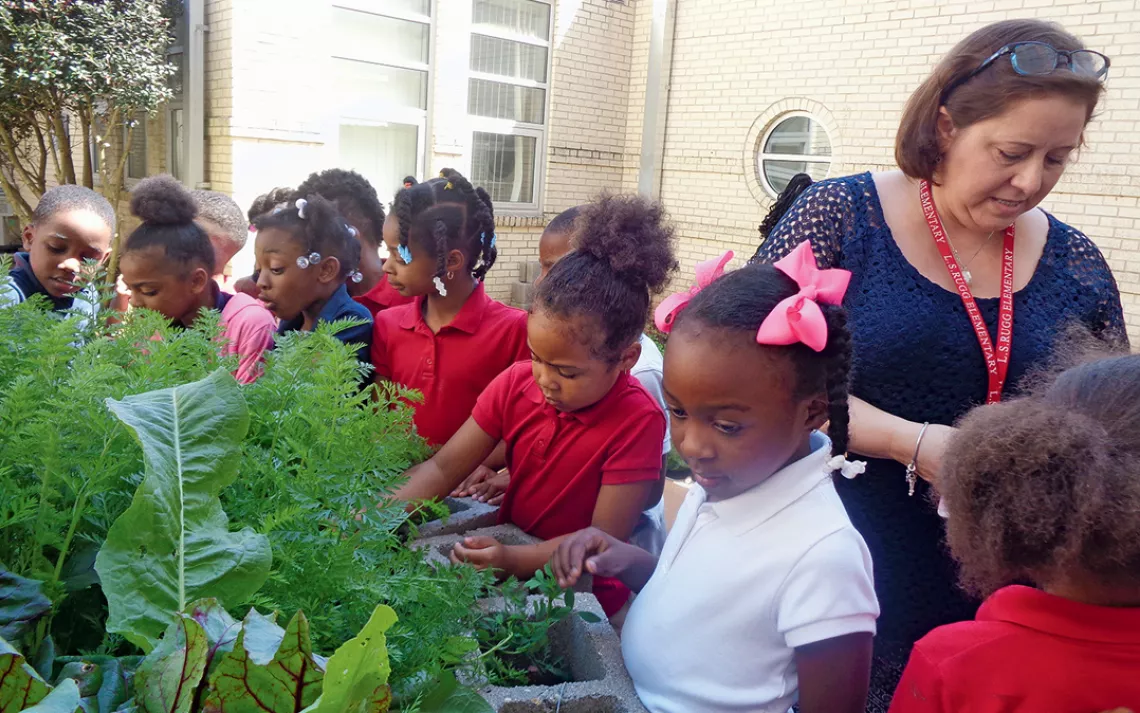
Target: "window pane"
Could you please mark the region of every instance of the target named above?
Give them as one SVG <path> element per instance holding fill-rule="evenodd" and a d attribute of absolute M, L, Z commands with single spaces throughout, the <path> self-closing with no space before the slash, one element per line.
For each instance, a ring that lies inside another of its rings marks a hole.
<path fill-rule="evenodd" d="M 806 116 L 798 116 L 785 119 L 771 132 L 763 148 L 764 153 L 821 156 L 831 156 L 832 152 L 830 141 L 824 128 L 817 122 Z"/>
<path fill-rule="evenodd" d="M 147 116 L 144 112 L 136 117 L 133 128 L 129 131 L 130 135 L 129 152 L 127 163 L 127 177 L 133 179 L 140 179 L 146 177 L 146 120 Z M 129 132 L 124 129 L 124 140 Z"/>
<path fill-rule="evenodd" d="M 473 35 L 471 49 L 471 67 L 473 71 L 541 82 L 546 82 L 547 72 L 547 48 L 480 35 Z"/>
<path fill-rule="evenodd" d="M 517 136 L 477 132 L 474 135 L 472 162 L 472 184 L 485 187 L 494 202 L 534 203 L 535 176 L 537 141 L 535 137 Z"/>
<path fill-rule="evenodd" d="M 391 198 L 402 185 L 402 180 L 406 175 L 417 175 L 418 129 L 415 125 L 392 124 L 387 126 L 367 126 L 341 125 L 339 132 L 339 166 L 361 173 L 375 188 L 381 199 Z"/>
<path fill-rule="evenodd" d="M 169 113 L 170 129 L 169 127 L 170 137 L 171 158 L 170 173 L 179 180 L 185 180 L 184 116 L 183 109 L 174 109 Z"/>
<path fill-rule="evenodd" d="M 425 64 L 429 62 L 429 26 L 423 23 L 401 20 L 340 8 L 334 8 L 333 30 L 336 38 L 336 48 L 334 52 L 337 56 L 366 61 Z"/>
<path fill-rule="evenodd" d="M 366 11 L 381 14 L 388 12 L 396 12 L 419 15 L 430 16 L 431 0 L 351 0 L 351 3 L 345 3 L 362 9 Z M 336 3 L 337 7 L 342 3 Z"/>
<path fill-rule="evenodd" d="M 827 177 L 830 163 L 775 160 L 762 160 L 762 168 L 767 182 L 777 194 L 783 191 L 794 176 L 800 173 L 807 173 L 815 181 L 821 180 Z"/>
<path fill-rule="evenodd" d="M 539 124 L 543 123 L 545 104 L 545 90 L 530 88 L 471 78 L 469 88 L 469 114 L 491 118 L 508 119 L 520 122 Z"/>
<path fill-rule="evenodd" d="M 532 0 L 474 0 L 473 20 L 476 25 L 490 25 L 502 30 L 548 42 L 550 33 L 550 5 Z"/>
<path fill-rule="evenodd" d="M 176 53 L 172 53 L 167 56 L 168 62 L 174 69 L 173 73 L 168 77 L 168 85 L 177 99 L 182 96 L 184 88 L 185 55 L 182 51 Z"/>
<path fill-rule="evenodd" d="M 403 69 L 376 64 L 339 59 L 333 59 L 333 76 L 335 96 L 341 98 L 341 116 L 369 119 L 383 120 L 386 112 L 395 107 L 427 110 L 427 72 Z"/>

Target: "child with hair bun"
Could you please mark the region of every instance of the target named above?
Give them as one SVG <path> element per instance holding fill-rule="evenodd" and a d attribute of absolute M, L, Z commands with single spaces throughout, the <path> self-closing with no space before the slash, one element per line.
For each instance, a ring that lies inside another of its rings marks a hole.
<path fill-rule="evenodd" d="M 503 441 L 510 479 L 500 510 L 500 518 L 545 541 L 537 545 L 509 546 L 487 537 L 468 538 L 455 546 L 451 558 L 523 578 L 542 568 L 565 537 L 591 524 L 619 541 L 629 539 L 649 496 L 658 483 L 666 418 L 647 391 L 629 373 L 641 353 L 639 339 L 649 311 L 651 293 L 660 291 L 676 264 L 673 254 L 673 233 L 660 206 L 635 197 L 604 197 L 584 209 L 576 249 L 559 261 L 537 288 L 526 326 L 531 362 L 515 364 L 495 378 L 479 398 L 471 417 L 432 459 L 412 469 L 397 496 L 411 500 L 446 496 Z M 599 577 L 594 588 L 607 614 L 617 613 L 628 598 L 628 591 Z"/>
<path fill-rule="evenodd" d="M 336 335 L 341 341 L 358 346 L 357 357 L 362 363 L 369 363 L 373 315 L 348 295 L 346 281 L 361 279 L 357 269 L 360 253 L 360 245 L 346 221 L 331 202 L 315 194 L 293 200 L 258 217 L 253 223 L 257 231 L 255 250 L 260 298 L 280 320 L 278 334 L 294 331 L 312 331 L 319 323 L 347 319 L 365 322 L 339 331 Z"/>
<path fill-rule="evenodd" d="M 383 267 L 391 287 L 414 301 L 384 310 L 377 315 L 372 352 L 376 383 L 392 382 L 421 392 L 423 401 L 412 404 L 416 429 L 433 447 L 445 444 L 470 416 L 479 396 L 492 380 L 516 361 L 527 359 L 525 312 L 494 301 L 485 292 L 483 280 L 497 258 L 493 207 L 489 195 L 456 171 L 445 168 L 440 177 L 400 190 L 383 227 L 383 238 L 390 254 Z"/>
<path fill-rule="evenodd" d="M 226 343 L 225 352 L 239 355 L 239 366 L 234 374 L 240 383 L 250 383 L 260 375 L 264 352 L 272 347 L 277 321 L 259 301 L 245 294 L 225 293 L 213 278 L 216 271 L 216 252 L 207 233 L 196 223 L 199 201 L 171 176 L 157 176 L 142 180 L 132 192 L 130 209 L 142 222 L 125 241 L 120 262 L 121 280 L 130 291 L 130 305 L 159 312 L 176 324 L 190 327 L 206 308 L 220 311 Z"/>
<path fill-rule="evenodd" d="M 1054 383 L 1025 398 L 975 409 L 963 420 L 949 444 L 939 490 L 948 514 L 948 541 L 965 589 L 986 598 L 974 620 L 937 628 L 916 644 L 891 704 L 890 713 L 1015 713 L 1099 711 L 1123 706 L 1140 711 L 1140 354 L 1090 361 L 1063 372 Z"/>
<path fill-rule="evenodd" d="M 807 243 L 774 265 L 754 265 L 720 276 L 733 253 L 698 266 L 696 287 L 663 300 L 655 315 L 658 328 L 670 334 L 664 357 L 664 388 L 674 447 L 692 469 L 694 481 L 658 558 L 594 527 L 563 539 L 553 557 L 553 570 L 561 585 L 572 586 L 583 573 L 618 578 L 636 593 L 622 630 L 622 655 L 640 698 L 651 713 L 700 713 L 786 712 L 798 701 L 800 713 L 864 713 L 878 609 L 868 548 L 850 521 L 832 481 L 832 472 L 857 477 L 862 465 L 845 461 L 848 422 L 847 395 L 851 350 L 842 301 L 851 274 L 841 270 L 818 270 Z M 575 252 L 554 266 L 552 277 Z M 830 439 L 818 431 L 827 422 Z"/>

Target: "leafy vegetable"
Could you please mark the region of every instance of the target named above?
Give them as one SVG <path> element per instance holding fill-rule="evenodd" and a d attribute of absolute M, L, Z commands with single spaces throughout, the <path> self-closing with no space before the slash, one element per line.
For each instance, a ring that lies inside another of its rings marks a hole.
<path fill-rule="evenodd" d="M 117 658 L 106 655 L 76 658 L 64 662 L 56 681 L 60 682 L 66 679 L 74 679 L 79 688 L 81 698 L 80 704 L 85 713 L 111 713 L 127 702 L 131 695 L 135 670 L 141 662 L 141 657 L 132 656 Z"/>
<path fill-rule="evenodd" d="M 50 692 L 47 684 L 26 661 L 24 657 L 5 640 L 0 637 L 0 713 L 18 713 L 42 700 Z"/>
<path fill-rule="evenodd" d="M 473 690 L 459 685 L 453 672 L 446 672 L 419 704 L 418 713 L 494 713 L 494 708 Z"/>
<path fill-rule="evenodd" d="M 37 621 L 51 610 L 51 602 L 42 592 L 42 582 L 26 579 L 0 567 L 0 637 L 10 641 L 18 641 L 31 631 Z"/>
<path fill-rule="evenodd" d="M 341 646 L 328 661 L 324 690 L 314 713 L 383 713 L 389 709 L 391 693 L 388 683 L 390 669 L 384 633 L 398 620 L 395 612 L 387 605 L 378 605 L 368 623 L 358 635 Z"/>
<path fill-rule="evenodd" d="M 307 619 L 299 611 L 283 631 L 269 619 L 251 611 L 246 619 L 233 651 L 225 656 L 210 677 L 210 688 L 202 709 L 207 713 L 297 713 L 315 702 L 321 693 L 324 670 L 312 652 Z"/>
<path fill-rule="evenodd" d="M 138 668 L 135 677 L 135 699 L 142 713 L 190 713 L 195 699 L 198 686 L 204 675 L 209 647 L 206 631 L 189 615 L 180 615 L 169 627 L 163 637 Z"/>
<path fill-rule="evenodd" d="M 109 605 L 108 631 L 120 633 L 146 652 L 153 648 L 161 630 L 177 619 L 191 601 L 205 595 L 237 603 L 257 591 L 269 573 L 270 557 L 269 540 L 248 528 L 231 533 L 217 493 L 236 477 L 236 454 L 248 427 L 248 412 L 235 379 L 221 369 L 205 379 L 182 386 L 127 397 L 120 401 L 108 400 L 108 407 L 132 430 L 142 446 L 147 472 L 129 508 L 115 521 L 95 562 Z"/>
<path fill-rule="evenodd" d="M 57 687 L 50 692 L 34 706 L 24 709 L 23 713 L 75 713 L 80 707 L 80 693 L 74 680 L 66 679 Z"/>

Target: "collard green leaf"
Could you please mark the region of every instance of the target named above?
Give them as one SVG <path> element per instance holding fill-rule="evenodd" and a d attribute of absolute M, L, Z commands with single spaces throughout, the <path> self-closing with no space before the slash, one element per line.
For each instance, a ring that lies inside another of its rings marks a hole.
<path fill-rule="evenodd" d="M 240 444 L 248 428 L 248 410 L 235 379 L 221 369 L 204 380 L 107 402 L 109 409 L 130 428 L 143 448 L 145 475 L 128 509 L 113 523 L 95 564 L 108 600 L 108 631 L 121 634 L 147 652 L 153 648 L 161 632 L 178 618 L 192 600 L 206 596 L 236 603 L 256 592 L 268 576 L 271 555 L 268 540 L 249 528 L 231 533 L 217 493 L 235 478 Z"/>
<path fill-rule="evenodd" d="M 42 582 L 21 577 L 0 567 L 0 636 L 9 641 L 17 642 L 30 631 L 39 619 L 51 610 L 51 602 L 42 592 Z"/>
<path fill-rule="evenodd" d="M 134 681 L 135 705 L 142 713 L 188 713 L 191 709 L 197 689 L 203 678 L 209 646 L 205 630 L 189 615 L 181 615 L 168 629 L 158 644 L 144 660 L 136 672 Z"/>
<path fill-rule="evenodd" d="M 24 657 L 4 639 L 0 637 L 0 713 L 18 713 L 44 699 L 48 694 L 50 688 L 27 662 Z"/>
<path fill-rule="evenodd" d="M 135 670 L 141 662 L 141 657 L 134 656 L 118 657 L 97 655 L 84 657 L 69 657 L 58 659 L 63 664 L 56 682 L 69 678 L 74 680 L 79 688 L 81 699 L 80 703 L 85 713 L 112 713 L 126 703 L 130 697 Z"/>
<path fill-rule="evenodd" d="M 76 682 L 70 679 L 66 679 L 57 687 L 35 705 L 25 709 L 22 713 L 75 713 L 80 707 L 80 695 Z"/>
<path fill-rule="evenodd" d="M 53 638 L 49 634 L 41 643 L 33 659 L 32 663 L 33 667 L 41 677 L 47 680 L 51 678 L 56 658 L 56 652 Z"/>
<path fill-rule="evenodd" d="M 341 646 L 328 661 L 323 692 L 315 713 L 385 713 L 389 708 L 391 701 L 391 692 L 388 683 L 390 668 L 387 652 L 385 632 L 398 620 L 395 612 L 387 605 L 378 605 L 367 623 L 358 635 Z"/>
<path fill-rule="evenodd" d="M 245 621 L 237 645 L 223 659 L 210 677 L 209 689 L 202 709 L 203 713 L 298 713 L 315 702 L 321 693 L 324 672 L 312 654 L 308 622 L 302 613 L 298 612 L 283 631 L 270 620 L 251 611 Z"/>

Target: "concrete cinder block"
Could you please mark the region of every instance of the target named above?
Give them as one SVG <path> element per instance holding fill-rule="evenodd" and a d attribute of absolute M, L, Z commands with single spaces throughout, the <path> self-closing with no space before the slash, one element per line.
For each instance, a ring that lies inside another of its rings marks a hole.
<path fill-rule="evenodd" d="M 601 621 L 589 623 L 576 616 L 567 617 L 548 632 L 553 651 L 569 665 L 571 681 L 552 686 L 486 687 L 479 692 L 499 713 L 639 713 L 648 713 L 637 696 L 631 679 L 624 665 L 619 637 L 607 620 L 600 605 L 591 594 L 580 594 L 575 597 L 574 610 L 594 614 Z M 500 611 L 505 604 L 502 599 L 491 599 L 482 604 L 486 611 Z M 531 612 L 539 597 L 529 597 L 527 610 Z"/>
<path fill-rule="evenodd" d="M 530 305 L 534 290 L 533 283 L 516 282 L 511 285 L 510 292 L 510 305 L 516 307 L 523 309 L 528 309 Z"/>
<path fill-rule="evenodd" d="M 449 517 L 444 520 L 437 520 L 426 523 L 418 527 L 419 539 L 423 539 L 468 532 L 476 529 L 488 527 L 496 524 L 498 520 L 498 507 L 479 502 L 471 498 L 446 498 L 442 501 L 450 511 Z"/>
<path fill-rule="evenodd" d="M 527 261 L 518 263 L 518 280 L 523 283 L 530 284 L 535 283 L 541 273 L 541 263 L 537 261 Z"/>

